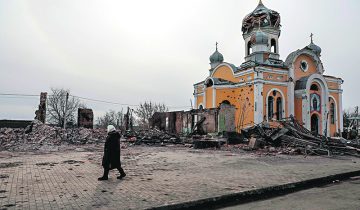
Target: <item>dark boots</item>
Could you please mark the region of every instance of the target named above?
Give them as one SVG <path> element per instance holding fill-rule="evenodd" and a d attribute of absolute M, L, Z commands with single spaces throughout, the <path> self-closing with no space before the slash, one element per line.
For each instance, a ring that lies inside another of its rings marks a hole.
<path fill-rule="evenodd" d="M 109 169 L 104 169 L 104 174 L 103 176 L 98 178 L 99 181 L 108 180 Z M 126 174 L 122 168 L 123 167 L 118 167 L 120 168 L 117 168 L 120 174 L 121 175 L 117 177 L 117 179 L 121 179 L 125 177 L 126 175 Z"/>
<path fill-rule="evenodd" d="M 126 174 L 122 168 L 121 166 L 118 168 L 117 168 L 120 174 L 121 175 L 117 177 L 117 179 L 121 179 L 125 177 L 126 175 Z"/>
<path fill-rule="evenodd" d="M 109 169 L 104 169 L 104 173 L 102 177 L 98 178 L 99 181 L 108 180 Z"/>

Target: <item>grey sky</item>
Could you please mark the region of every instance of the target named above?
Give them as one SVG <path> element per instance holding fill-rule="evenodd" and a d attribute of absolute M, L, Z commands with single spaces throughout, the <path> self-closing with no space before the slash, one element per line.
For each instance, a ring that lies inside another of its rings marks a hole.
<path fill-rule="evenodd" d="M 145 100 L 164 103 L 170 106 L 189 106 L 192 98 L 193 83 L 201 81 L 208 76 L 209 62 L 208 58 L 213 53 L 216 41 L 219 41 L 219 51 L 224 55 L 225 61 L 239 65 L 244 61 L 244 44 L 241 31 L 241 20 L 257 6 L 258 0 L 131 0 L 126 1 L 118 0 L 61 0 L 55 1 L 41 0 L 23 1 L 0 0 L 0 93 L 17 93 L 38 94 L 42 91 L 49 91 L 51 87 L 62 87 L 70 89 L 73 95 L 131 104 L 137 104 Z M 356 0 L 263 0 L 264 5 L 280 13 L 282 20 L 282 32 L 279 43 L 281 59 L 285 60 L 288 54 L 309 44 L 309 33 L 314 33 L 314 42 L 322 48 L 322 59 L 326 74 L 337 76 L 345 79 L 343 100 L 345 109 L 360 104 L 360 98 L 356 96 L 360 88 L 360 74 L 357 70 L 359 42 L 360 2 Z M 33 119 L 39 98 L 17 99 L 0 97 L 0 119 Z M 118 106 L 84 101 L 98 115 L 109 109 L 122 109 Z"/>

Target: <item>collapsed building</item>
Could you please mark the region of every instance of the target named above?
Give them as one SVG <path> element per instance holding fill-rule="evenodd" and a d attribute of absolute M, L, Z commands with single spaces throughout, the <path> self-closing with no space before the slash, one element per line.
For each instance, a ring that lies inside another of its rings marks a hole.
<path fill-rule="evenodd" d="M 166 131 L 170 133 L 183 134 L 192 134 L 196 133 L 201 134 L 223 132 L 233 132 L 236 130 L 235 125 L 235 114 L 236 110 L 234 106 L 226 103 L 222 103 L 218 108 L 204 109 L 195 109 L 188 111 L 161 112 L 156 112 L 150 120 L 150 127 L 155 128 Z"/>

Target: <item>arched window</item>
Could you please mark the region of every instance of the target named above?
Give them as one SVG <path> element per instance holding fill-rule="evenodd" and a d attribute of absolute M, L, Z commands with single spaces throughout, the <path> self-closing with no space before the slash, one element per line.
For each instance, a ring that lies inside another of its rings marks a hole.
<path fill-rule="evenodd" d="M 275 39 L 271 39 L 271 52 L 276 53 L 277 53 L 276 39 L 275 41 Z"/>
<path fill-rule="evenodd" d="M 335 124 L 335 105 L 336 104 L 332 103 L 330 105 L 330 118 L 331 124 Z"/>
<path fill-rule="evenodd" d="M 250 55 L 252 52 L 252 48 L 250 40 L 247 44 L 247 55 Z"/>
<path fill-rule="evenodd" d="M 224 104 L 231 105 L 231 103 L 227 100 L 222 101 L 220 104 Z"/>
<path fill-rule="evenodd" d="M 274 112 L 273 108 L 274 98 L 271 96 L 268 97 L 268 103 L 267 101 L 268 107 L 268 119 L 271 120 L 273 118 Z"/>
<path fill-rule="evenodd" d="M 199 105 L 199 109 L 198 107 L 199 110 L 203 110 L 203 105 Z"/>
<path fill-rule="evenodd" d="M 314 84 L 312 84 L 310 88 L 310 90 L 318 91 L 319 89 L 318 85 Z"/>
<path fill-rule="evenodd" d="M 279 96 L 276 101 L 276 118 L 277 120 L 281 120 L 283 118 L 282 113 L 282 108 L 283 110 L 282 105 L 282 100 Z"/>

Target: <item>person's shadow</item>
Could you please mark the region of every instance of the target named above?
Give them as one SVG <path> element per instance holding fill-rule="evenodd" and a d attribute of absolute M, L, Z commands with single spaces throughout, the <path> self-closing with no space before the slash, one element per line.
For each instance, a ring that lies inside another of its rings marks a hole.
<path fill-rule="evenodd" d="M 117 191 L 119 190 L 119 186 L 123 180 L 121 180 L 117 179 L 118 173 L 116 169 L 110 171 L 109 179 L 107 180 L 102 181 L 98 181 L 97 178 L 93 179 L 94 184 L 95 188 L 93 191 L 93 194 L 88 202 L 88 207 L 87 205 L 86 209 L 112 209 L 115 207 L 110 205 L 112 204 L 116 204 L 117 199 L 116 192 Z"/>

